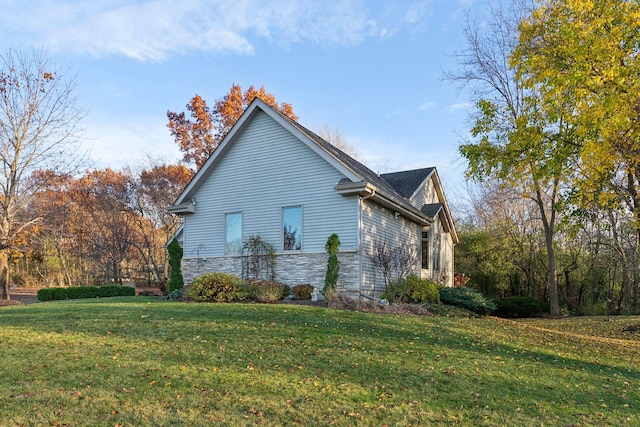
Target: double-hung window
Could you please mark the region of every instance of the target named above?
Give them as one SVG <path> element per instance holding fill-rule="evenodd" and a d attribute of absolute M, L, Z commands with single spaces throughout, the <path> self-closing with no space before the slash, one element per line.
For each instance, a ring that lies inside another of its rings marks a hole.
<path fill-rule="evenodd" d="M 302 247 L 302 206 L 294 206 L 292 207 L 284 207 L 282 211 L 283 249 L 285 251 L 299 251 Z"/>
<path fill-rule="evenodd" d="M 236 212 L 234 213 L 229 213 L 225 214 L 225 254 L 232 255 L 241 254 L 242 250 L 242 212 Z"/>

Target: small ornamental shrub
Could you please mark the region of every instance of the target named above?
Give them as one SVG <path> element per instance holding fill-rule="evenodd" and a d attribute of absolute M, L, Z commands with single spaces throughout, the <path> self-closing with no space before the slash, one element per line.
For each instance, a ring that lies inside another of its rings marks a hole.
<path fill-rule="evenodd" d="M 339 275 L 340 263 L 337 256 L 341 243 L 338 234 L 334 233 L 328 237 L 325 247 L 325 249 L 328 255 L 328 261 L 323 290 L 322 292 L 325 297 L 329 297 L 331 293 L 335 290 Z"/>
<path fill-rule="evenodd" d="M 382 297 L 390 302 L 417 303 L 427 303 L 438 304 L 440 301 L 438 286 L 434 281 L 427 279 L 421 279 L 415 274 L 407 277 L 399 279 L 388 284 Z"/>
<path fill-rule="evenodd" d="M 298 300 L 309 300 L 311 299 L 311 295 L 314 289 L 313 286 L 309 285 L 297 285 L 292 288 L 292 293 L 296 298 Z"/>
<path fill-rule="evenodd" d="M 439 290 L 441 303 L 461 307 L 469 310 L 481 315 L 489 314 L 496 309 L 496 306 L 492 299 L 487 298 L 479 292 L 473 289 L 464 287 L 455 288 L 451 287 L 444 287 Z"/>
<path fill-rule="evenodd" d="M 183 287 L 182 289 L 175 289 L 172 291 L 167 295 L 167 299 L 171 301 L 179 301 L 183 299 L 185 291 Z"/>
<path fill-rule="evenodd" d="M 169 279 L 167 285 L 167 290 L 170 292 L 176 289 L 181 289 L 184 285 L 184 281 L 181 269 L 181 265 L 183 254 L 183 249 L 175 238 L 167 246 L 169 270 Z"/>
<path fill-rule="evenodd" d="M 440 302 L 440 298 L 438 286 L 434 281 L 427 279 L 421 279 L 415 275 L 407 277 L 408 286 L 407 293 L 409 298 L 409 302 L 418 303 L 427 303 L 436 304 Z"/>
<path fill-rule="evenodd" d="M 500 317 L 511 318 L 519 318 L 540 316 L 544 313 L 549 313 L 550 307 L 548 303 L 540 301 L 528 296 L 513 296 L 496 301 L 497 308 L 493 314 Z"/>
<path fill-rule="evenodd" d="M 241 301 L 246 297 L 246 293 L 242 286 L 242 279 L 236 275 L 218 272 L 213 273 L 206 273 L 196 278 L 187 289 L 187 296 L 194 300 L 204 302 L 228 302 Z"/>
<path fill-rule="evenodd" d="M 270 303 L 278 301 L 282 299 L 289 294 L 289 287 L 281 283 L 275 281 L 256 279 L 246 281 L 243 285 L 248 299 L 264 303 Z"/>

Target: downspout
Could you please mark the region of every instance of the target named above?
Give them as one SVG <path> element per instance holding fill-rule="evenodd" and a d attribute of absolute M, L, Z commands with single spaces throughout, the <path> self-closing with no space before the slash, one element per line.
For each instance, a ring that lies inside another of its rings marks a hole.
<path fill-rule="evenodd" d="M 374 197 L 376 193 L 375 187 L 371 192 L 371 193 L 363 197 L 359 197 L 358 216 L 358 228 L 357 233 L 359 260 L 359 287 L 358 292 L 359 296 L 362 296 L 363 280 L 363 256 L 362 235 L 362 231 L 363 223 L 362 214 L 363 202 L 368 199 Z"/>

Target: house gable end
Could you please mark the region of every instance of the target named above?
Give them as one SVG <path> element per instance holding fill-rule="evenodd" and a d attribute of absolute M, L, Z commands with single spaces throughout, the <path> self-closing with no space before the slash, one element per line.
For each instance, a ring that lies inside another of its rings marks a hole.
<path fill-rule="evenodd" d="M 259 98 L 255 98 L 235 124 L 214 152 L 201 168 L 176 200 L 173 206 L 186 205 L 185 201 L 191 200 L 197 189 L 215 167 L 222 159 L 229 148 L 242 134 L 244 130 L 260 111 L 265 113 L 294 136 L 331 165 L 347 178 L 353 182 L 360 181 L 360 177 L 321 147 L 308 135 L 299 128 L 305 129 L 300 126 L 294 126 L 295 122 L 275 110 Z M 175 213 L 191 213 L 184 210 L 175 209 Z"/>

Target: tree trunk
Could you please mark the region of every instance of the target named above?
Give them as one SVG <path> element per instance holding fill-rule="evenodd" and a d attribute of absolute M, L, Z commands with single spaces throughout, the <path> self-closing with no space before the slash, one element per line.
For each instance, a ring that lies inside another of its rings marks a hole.
<path fill-rule="evenodd" d="M 555 258 L 555 252 L 553 242 L 553 229 L 545 229 L 548 260 L 548 271 L 550 306 L 550 316 L 559 316 L 559 305 Z"/>
<path fill-rule="evenodd" d="M 10 300 L 9 283 L 8 257 L 7 250 L 0 250 L 0 286 L 2 289 L 2 300 Z"/>

